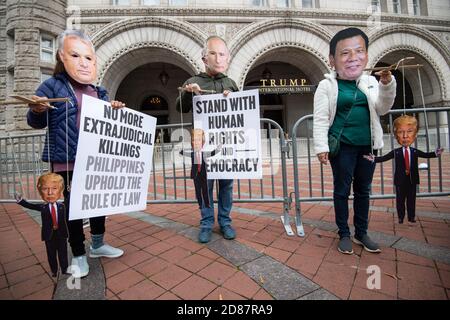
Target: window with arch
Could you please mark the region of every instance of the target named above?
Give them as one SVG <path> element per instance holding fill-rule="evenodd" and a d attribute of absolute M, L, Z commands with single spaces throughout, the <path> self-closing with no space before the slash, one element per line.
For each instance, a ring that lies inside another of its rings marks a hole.
<path fill-rule="evenodd" d="M 264 7 L 268 6 L 268 1 L 266 0 L 251 0 L 251 5 L 253 6 L 260 7 Z"/>
<path fill-rule="evenodd" d="M 302 8 L 314 8 L 314 1 L 312 0 L 302 0 Z"/>
<path fill-rule="evenodd" d="M 186 0 L 169 0 L 169 5 L 174 6 L 184 6 L 188 5 L 188 1 Z"/>
<path fill-rule="evenodd" d="M 393 12 L 396 13 L 401 13 L 401 5 L 400 0 L 393 0 Z"/>
<path fill-rule="evenodd" d="M 378 0 L 372 0 L 371 3 L 371 12 L 373 13 L 382 11 L 380 9 L 380 1 Z"/>
<path fill-rule="evenodd" d="M 53 63 L 55 59 L 55 49 L 56 51 L 55 44 L 55 37 L 52 36 L 48 34 L 41 34 L 40 41 L 40 57 L 41 61 L 50 62 L 48 63 Z"/>
<path fill-rule="evenodd" d="M 114 5 L 130 5 L 130 1 L 128 0 L 113 0 L 112 3 Z"/>
<path fill-rule="evenodd" d="M 162 1 L 158 0 L 142 0 L 142 5 L 149 6 L 156 6 L 161 4 L 160 2 Z"/>
<path fill-rule="evenodd" d="M 291 7 L 291 1 L 289 0 L 277 0 L 277 7 L 280 8 L 287 8 Z"/>
<path fill-rule="evenodd" d="M 419 0 L 413 0 L 413 13 L 415 16 L 419 16 L 421 14 L 421 10 L 420 5 L 421 5 Z"/>

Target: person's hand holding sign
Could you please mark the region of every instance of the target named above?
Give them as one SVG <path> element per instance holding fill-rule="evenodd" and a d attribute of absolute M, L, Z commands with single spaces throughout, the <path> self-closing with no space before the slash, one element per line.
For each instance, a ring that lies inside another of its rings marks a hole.
<path fill-rule="evenodd" d="M 111 107 L 115 109 L 119 109 L 127 106 L 126 105 L 126 104 L 122 102 L 114 100 L 112 101 L 111 102 Z"/>

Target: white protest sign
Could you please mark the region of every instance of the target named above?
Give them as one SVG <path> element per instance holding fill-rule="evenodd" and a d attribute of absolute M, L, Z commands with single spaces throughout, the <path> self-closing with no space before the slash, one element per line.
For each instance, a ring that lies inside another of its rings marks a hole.
<path fill-rule="evenodd" d="M 222 143 L 221 152 L 205 159 L 208 179 L 262 179 L 262 163 L 261 150 L 259 94 L 257 89 L 230 93 L 226 98 L 223 94 L 201 95 L 193 97 L 193 107 L 194 127 L 202 129 L 205 133 L 205 141 L 204 150 L 209 151 L 216 149 Z"/>
<path fill-rule="evenodd" d="M 83 94 L 83 107 L 81 113 L 81 117 L 77 151 L 71 187 L 70 202 L 70 220 L 122 213 L 145 209 L 153 156 L 153 144 L 156 125 L 156 118 L 141 113 L 127 108 L 113 109 L 109 103 Z"/>

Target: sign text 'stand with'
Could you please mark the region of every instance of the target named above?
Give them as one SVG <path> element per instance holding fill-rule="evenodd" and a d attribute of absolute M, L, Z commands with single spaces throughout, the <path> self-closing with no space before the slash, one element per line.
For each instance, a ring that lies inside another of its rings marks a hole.
<path fill-rule="evenodd" d="M 205 141 L 204 150 L 211 151 L 221 145 L 221 151 L 209 158 L 205 159 L 208 179 L 262 179 L 262 171 L 259 95 L 257 90 L 246 90 L 248 91 L 232 92 L 226 97 L 222 94 L 195 96 L 193 100 L 194 127 L 202 129 L 205 133 Z"/>

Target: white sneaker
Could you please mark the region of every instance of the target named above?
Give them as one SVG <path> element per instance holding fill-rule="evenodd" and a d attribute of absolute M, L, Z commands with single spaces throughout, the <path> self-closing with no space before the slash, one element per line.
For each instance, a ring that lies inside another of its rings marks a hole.
<path fill-rule="evenodd" d="M 74 278 L 81 278 L 87 276 L 89 272 L 89 266 L 87 262 L 87 258 L 86 255 L 81 255 L 83 256 L 73 257 L 72 260 L 71 264 L 67 270 L 70 274 L 71 273 Z"/>
<path fill-rule="evenodd" d="M 89 256 L 92 258 L 104 257 L 111 258 L 116 258 L 122 256 L 124 252 L 123 250 L 116 248 L 106 244 L 105 244 L 97 249 L 93 249 L 91 245 L 90 247 L 90 251 Z"/>

